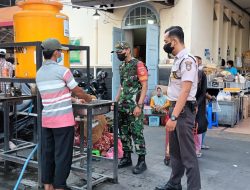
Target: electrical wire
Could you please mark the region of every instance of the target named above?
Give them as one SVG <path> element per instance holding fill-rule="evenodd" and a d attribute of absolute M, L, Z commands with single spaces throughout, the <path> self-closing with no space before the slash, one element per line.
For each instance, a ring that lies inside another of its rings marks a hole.
<path fill-rule="evenodd" d="M 115 19 L 110 16 L 106 13 L 99 12 L 101 13 L 99 14 L 102 14 L 110 19 L 114 21 L 123 21 L 125 19 L 120 20 L 122 19 Z"/>
<path fill-rule="evenodd" d="M 111 7 L 102 7 L 104 8 L 91 7 L 79 5 L 75 5 L 71 3 L 65 3 L 63 2 L 62 4 L 67 6 L 71 6 L 75 8 L 85 8 L 98 10 L 102 10 L 115 9 L 128 7 L 136 5 L 143 3 L 153 1 L 151 0 L 141 0 L 141 1 L 129 4 L 119 6 Z"/>

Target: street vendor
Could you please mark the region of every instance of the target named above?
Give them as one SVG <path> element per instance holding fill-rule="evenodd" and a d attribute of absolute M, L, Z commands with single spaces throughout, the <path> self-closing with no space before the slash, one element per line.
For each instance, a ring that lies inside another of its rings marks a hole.
<path fill-rule="evenodd" d="M 14 67 L 11 63 L 6 60 L 6 49 L 0 49 L 0 77 L 5 77 L 9 78 L 13 77 L 13 73 Z M 0 92 L 6 93 L 6 89 L 7 91 L 10 87 L 10 83 L 5 82 L 1 82 L 0 85 Z"/>
<path fill-rule="evenodd" d="M 82 99 L 87 102 L 91 102 L 92 97 L 82 90 L 77 84 L 70 70 L 63 66 L 58 65 L 62 58 L 62 50 L 68 50 L 68 47 L 63 47 L 57 39 L 50 38 L 42 42 L 43 55 L 45 60 L 42 66 L 37 72 L 36 81 L 38 89 L 41 95 L 43 107 L 42 116 L 42 153 L 41 157 L 42 163 L 42 183 L 44 184 L 45 190 L 52 190 L 50 189 L 62 190 L 67 189 L 66 181 L 69 175 L 71 167 L 73 150 L 74 132 L 74 128 L 75 122 L 73 114 L 71 94 L 75 97 Z"/>
<path fill-rule="evenodd" d="M 6 53 L 7 53 L 6 49 L 0 49 L 0 77 L 6 78 L 10 78 L 13 77 L 13 73 L 14 67 L 11 63 L 6 60 Z M 0 93 L 7 93 L 7 90 L 9 90 L 11 85 L 11 83 L 9 82 L 0 82 Z M 4 132 L 4 130 L 3 125 L 4 127 L 4 122 L 3 109 L 1 105 L 0 106 L 0 133 Z M 11 140 L 13 136 L 13 126 L 14 125 L 10 124 L 10 137 L 9 145 L 10 149 L 12 149 L 16 148 L 16 146 Z"/>
<path fill-rule="evenodd" d="M 227 63 L 226 69 L 225 70 L 229 72 L 233 75 L 236 76 L 238 72 L 236 68 L 234 66 L 234 62 L 232 60 L 228 60 Z"/>
<path fill-rule="evenodd" d="M 166 113 L 168 107 L 170 106 L 170 102 L 167 100 L 167 96 L 165 95 L 163 95 L 162 90 L 160 87 L 157 87 L 157 94 L 151 98 L 150 105 L 150 106 L 153 110 L 154 113 Z"/>

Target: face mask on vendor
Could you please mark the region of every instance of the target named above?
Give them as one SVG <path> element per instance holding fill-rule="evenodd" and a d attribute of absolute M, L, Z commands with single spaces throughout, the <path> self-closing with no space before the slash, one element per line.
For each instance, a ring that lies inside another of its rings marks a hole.
<path fill-rule="evenodd" d="M 62 61 L 62 54 L 61 56 L 62 50 L 57 50 L 57 58 L 56 62 L 59 63 Z"/>

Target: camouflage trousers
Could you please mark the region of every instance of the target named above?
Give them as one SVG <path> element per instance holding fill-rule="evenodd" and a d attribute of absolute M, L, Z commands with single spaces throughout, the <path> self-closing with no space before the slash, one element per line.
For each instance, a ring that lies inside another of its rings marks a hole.
<path fill-rule="evenodd" d="M 144 137 L 143 132 L 144 127 L 143 125 L 143 121 L 144 115 L 142 114 L 138 117 L 134 117 L 134 115 L 130 115 L 126 113 L 119 112 L 119 130 L 124 152 L 133 152 L 132 140 L 132 138 L 135 146 L 135 150 L 138 155 L 146 155 L 146 150 Z"/>

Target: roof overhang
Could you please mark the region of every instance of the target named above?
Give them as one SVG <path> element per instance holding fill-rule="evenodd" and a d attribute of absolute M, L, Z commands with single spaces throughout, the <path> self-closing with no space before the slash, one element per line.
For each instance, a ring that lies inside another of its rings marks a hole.
<path fill-rule="evenodd" d="M 250 16 L 250 0 L 227 0 L 230 2 L 235 6 Z"/>
<path fill-rule="evenodd" d="M 71 2 L 73 5 L 85 7 L 95 7 L 99 9 L 107 10 L 112 9 L 112 7 L 126 6 L 126 5 L 138 3 L 137 4 L 141 3 L 139 2 L 144 2 L 146 1 L 130 0 L 125 0 L 127 1 L 121 0 L 71 0 Z M 152 0 L 152 2 L 155 2 L 163 4 L 167 6 L 174 6 L 176 1 L 177 0 Z"/>
<path fill-rule="evenodd" d="M 0 3 L 0 8 L 3 7 L 15 6 L 15 4 L 16 0 L 1 0 Z"/>
<path fill-rule="evenodd" d="M 13 15 L 20 10 L 22 10 L 19 7 L 15 6 L 11 7 L 0 8 L 0 16 L 1 14 L 0 21 L 0 27 L 13 26 Z"/>

